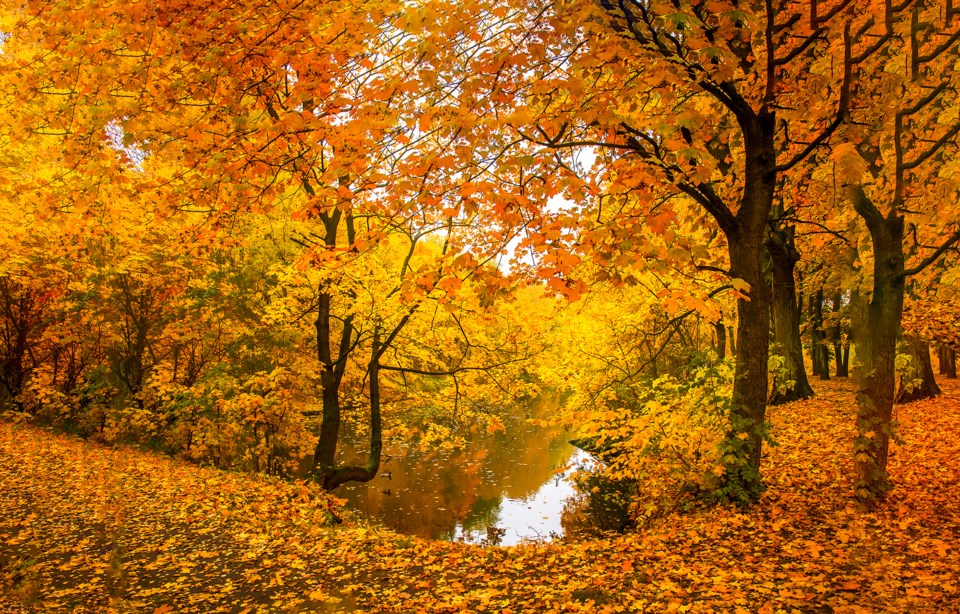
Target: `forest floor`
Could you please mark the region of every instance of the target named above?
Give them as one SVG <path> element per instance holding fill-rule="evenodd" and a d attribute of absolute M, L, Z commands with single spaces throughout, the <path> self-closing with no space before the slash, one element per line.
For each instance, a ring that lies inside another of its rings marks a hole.
<path fill-rule="evenodd" d="M 668 517 L 632 535 L 582 542 L 487 548 L 406 537 L 356 521 L 327 527 L 328 500 L 313 487 L 202 468 L 162 456 L 124 448 L 113 449 L 24 425 L 0 425 L 0 611 L 233 612 L 564 612 L 960 612 L 960 385 L 948 381 L 940 398 L 896 407 L 902 441 L 892 451 L 891 472 L 897 488 L 876 513 L 858 513 L 851 502 L 851 458 L 855 403 L 849 382 L 820 382 L 816 399 L 770 409 L 778 446 L 770 449 L 764 468 L 769 489 L 752 509 L 717 508 Z"/>

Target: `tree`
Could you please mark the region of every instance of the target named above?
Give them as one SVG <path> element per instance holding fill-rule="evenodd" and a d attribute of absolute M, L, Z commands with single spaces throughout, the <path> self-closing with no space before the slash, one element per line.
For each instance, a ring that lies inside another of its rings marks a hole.
<path fill-rule="evenodd" d="M 773 329 L 774 354 L 783 356 L 784 366 L 775 377 L 769 403 L 775 405 L 811 397 L 813 391 L 808 381 L 804 364 L 800 331 L 801 307 L 797 296 L 794 270 L 801 257 L 795 246 L 795 226 L 778 227 L 771 228 L 766 248 L 771 262 L 772 325 Z"/>
<path fill-rule="evenodd" d="M 794 171 L 800 162 L 827 142 L 848 111 L 850 79 L 854 66 L 876 51 L 871 45 L 854 55 L 851 29 L 869 18 L 862 8 L 842 1 L 823 8 L 819 3 L 770 2 L 748 6 L 733 2 L 622 2 L 538 4 L 520 9 L 498 36 L 499 46 L 477 55 L 469 88 L 490 91 L 490 102 L 476 111 L 485 126 L 512 127 L 517 137 L 540 148 L 532 160 L 542 178 L 573 199 L 585 193 L 595 198 L 609 190 L 632 190 L 648 198 L 649 186 L 662 186 L 693 201 L 719 228 L 727 242 L 729 273 L 744 294 L 737 304 L 737 370 L 729 419 L 727 493 L 734 498 L 750 501 L 761 491 L 759 469 L 765 426 L 770 293 L 763 271 L 764 251 L 779 178 Z M 475 31 L 490 32 L 491 15 L 506 20 L 510 9 L 488 10 L 465 26 Z M 598 159 L 592 170 L 560 157 L 564 150 L 594 151 Z"/>
<path fill-rule="evenodd" d="M 907 348 L 907 355 L 910 361 L 905 374 L 901 375 L 895 401 L 899 403 L 905 403 L 933 397 L 943 393 L 935 381 L 930 354 L 930 348 L 929 343 L 912 336 L 906 336 L 903 341 Z"/>
<path fill-rule="evenodd" d="M 102 187 L 108 184 L 120 198 L 153 211 L 157 225 L 167 217 L 186 216 L 197 230 L 196 244 L 214 245 L 243 225 L 243 217 L 282 209 L 301 223 L 299 263 L 320 272 L 309 313 L 315 313 L 314 332 L 324 411 L 316 452 L 317 478 L 329 489 L 349 479 L 370 479 L 378 470 L 381 420 L 381 363 L 415 315 L 429 302 L 453 309 L 452 298 L 468 279 L 487 303 L 511 285 L 489 265 L 546 202 L 524 191 L 529 180 L 460 166 L 456 152 L 466 147 L 443 91 L 429 99 L 419 85 L 432 71 L 415 35 L 425 28 L 415 9 L 388 3 L 306 3 L 268 8 L 250 5 L 208 7 L 187 3 L 163 4 L 146 13 L 133 4 L 106 12 L 97 3 L 79 2 L 54 6 L 30 5 L 22 12 L 3 13 L 11 35 L 5 44 L 4 107 L 12 113 L 3 135 L 12 142 L 22 139 L 48 155 L 58 172 L 10 187 L 10 199 L 32 198 L 45 213 L 85 216 L 104 210 Z M 132 397 L 141 398 L 145 377 L 158 357 L 147 351 L 150 331 L 158 329 L 160 296 L 151 289 L 134 288 L 123 275 L 114 280 L 125 309 L 124 349 L 114 362 Z M 342 467 L 335 461 L 343 377 L 360 352 L 367 356 L 362 365 L 370 411 L 371 453 L 367 465 Z M 382 270 L 362 268 L 366 258 L 403 235 L 410 249 L 391 271 L 391 283 L 370 307 L 360 328 L 356 304 L 367 287 L 383 287 Z M 80 20 L 86 24 L 88 45 L 74 46 L 64 28 Z M 420 240 L 444 232 L 443 248 L 426 259 Z M 369 281 L 342 280 L 336 268 L 358 265 Z M 3 161 L 12 172 L 26 173 L 22 160 L 6 155 Z M 116 150 L 135 153 L 122 160 Z"/>
<path fill-rule="evenodd" d="M 869 232 L 873 250 L 872 292 L 864 320 L 856 336 L 862 365 L 857 438 L 855 445 L 856 494 L 869 507 L 891 489 L 886 469 L 892 430 L 891 418 L 895 392 L 895 357 L 907 279 L 930 266 L 960 240 L 952 208 L 939 208 L 940 220 L 936 227 L 924 226 L 925 232 L 933 232 L 938 243 L 917 254 L 914 266 L 906 266 L 906 216 L 918 210 L 917 225 L 929 219 L 938 200 L 956 201 L 956 191 L 941 165 L 935 164 L 953 144 L 960 127 L 948 110 L 955 107 L 954 82 L 956 75 L 946 53 L 960 36 L 954 9 L 925 4 L 893 6 L 888 2 L 879 16 L 884 21 L 873 44 L 890 43 L 892 48 L 863 66 L 865 77 L 857 81 L 851 115 L 852 123 L 845 130 L 846 142 L 834 148 L 841 180 L 847 183 L 853 208 L 863 220 Z"/>

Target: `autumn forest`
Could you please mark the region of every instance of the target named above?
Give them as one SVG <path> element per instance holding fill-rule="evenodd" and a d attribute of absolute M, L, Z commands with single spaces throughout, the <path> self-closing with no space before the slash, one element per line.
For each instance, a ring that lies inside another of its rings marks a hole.
<path fill-rule="evenodd" d="M 2 0 L 0 18 L 0 610 L 15 612 L 960 612 L 960 90 L 960 7 L 951 0 L 137 0 Z"/>

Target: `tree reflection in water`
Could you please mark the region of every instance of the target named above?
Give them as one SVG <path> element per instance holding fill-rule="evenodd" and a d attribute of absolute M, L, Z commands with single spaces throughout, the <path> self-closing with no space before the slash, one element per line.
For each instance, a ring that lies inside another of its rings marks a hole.
<path fill-rule="evenodd" d="M 564 534 L 561 522 L 565 504 L 577 494 L 570 478 L 576 466 L 590 457 L 568 443 L 566 435 L 530 425 L 522 418 L 516 418 L 503 434 L 478 436 L 462 450 L 425 452 L 393 446 L 387 450 L 392 459 L 383 469 L 390 477 L 379 477 L 369 483 L 344 485 L 335 494 L 346 499 L 350 506 L 399 532 L 434 539 L 460 540 L 475 543 L 510 545 L 526 540 L 547 540 Z M 365 451 L 344 441 L 344 454 L 361 456 Z"/>

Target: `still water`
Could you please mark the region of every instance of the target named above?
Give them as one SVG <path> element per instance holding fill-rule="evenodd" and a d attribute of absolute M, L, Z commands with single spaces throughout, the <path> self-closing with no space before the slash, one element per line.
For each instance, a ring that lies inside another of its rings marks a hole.
<path fill-rule="evenodd" d="M 551 540 L 564 534 L 564 511 L 570 512 L 576 493 L 570 477 L 580 466 L 590 462 L 589 455 L 569 444 L 567 435 L 529 425 L 523 417 L 507 423 L 507 432 L 494 435 L 475 436 L 463 450 L 426 452 L 397 445 L 386 447 L 380 475 L 368 483 L 343 485 L 335 494 L 346 499 L 349 506 L 399 532 L 426 538 L 462 541 L 473 543 L 511 545 L 532 540 Z M 344 461 L 366 453 L 362 448 L 354 448 L 347 443 L 344 447 Z"/>

